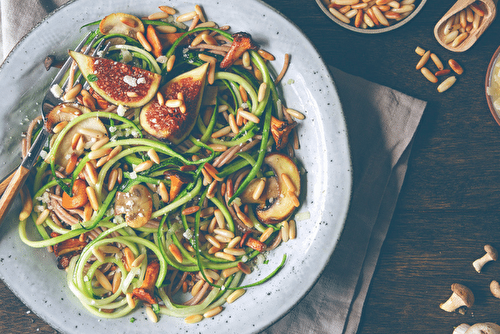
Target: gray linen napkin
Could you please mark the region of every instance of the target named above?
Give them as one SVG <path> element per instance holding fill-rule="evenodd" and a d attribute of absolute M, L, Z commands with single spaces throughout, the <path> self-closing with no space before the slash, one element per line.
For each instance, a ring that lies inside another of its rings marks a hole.
<path fill-rule="evenodd" d="M 269 334 L 291 333 L 356 333 L 367 293 L 377 262 L 379 254 L 389 226 L 404 178 L 414 136 L 424 110 L 427 103 L 391 89 L 345 73 L 335 68 L 330 67 L 344 112 L 349 136 L 353 169 L 353 193 L 350 207 L 345 226 L 337 246 L 329 262 L 317 283 L 305 298 L 282 319 L 264 332 Z M 356 92 L 363 92 L 362 97 Z"/>
<path fill-rule="evenodd" d="M 369 82 L 361 78 L 350 75 L 332 67 L 331 70 L 345 115 L 349 135 L 353 167 L 353 191 L 352 200 L 345 227 L 337 247 L 323 274 L 310 292 L 289 314 L 265 331 L 270 334 L 287 333 L 356 333 L 366 296 L 382 245 L 386 235 L 405 175 L 413 138 L 427 102 L 418 100 L 386 87 Z M 22 36 L 51 11 L 68 0 L 0 0 L 1 33 L 0 38 L 1 61 L 5 58 Z M 365 92 L 362 96 L 351 92 Z"/>

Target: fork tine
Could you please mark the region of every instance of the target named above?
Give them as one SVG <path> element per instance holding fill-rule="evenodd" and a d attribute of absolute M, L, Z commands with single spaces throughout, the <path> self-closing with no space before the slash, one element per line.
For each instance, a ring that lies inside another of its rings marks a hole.
<path fill-rule="evenodd" d="M 59 82 L 63 77 L 72 64 L 73 59 L 70 57 L 68 57 L 64 64 L 59 71 L 56 76 L 53 80 L 50 85 L 50 87 Z M 77 46 L 74 51 L 80 51 L 86 43 L 91 33 L 90 31 L 81 41 Z"/>

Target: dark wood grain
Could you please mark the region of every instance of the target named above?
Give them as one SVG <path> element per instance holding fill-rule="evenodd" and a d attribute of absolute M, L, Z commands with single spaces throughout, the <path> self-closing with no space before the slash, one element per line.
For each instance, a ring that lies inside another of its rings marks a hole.
<path fill-rule="evenodd" d="M 486 321 L 500 322 L 500 301 L 491 296 L 488 287 L 492 279 L 500 279 L 500 263 L 489 263 L 480 275 L 475 272 L 470 263 L 483 254 L 483 245 L 488 242 L 500 249 L 500 232 L 498 226 L 500 218 L 500 129 L 491 115 L 485 100 L 484 83 L 487 66 L 493 53 L 500 44 L 500 20 L 496 20 L 474 47 L 463 53 L 453 53 L 441 47 L 433 37 L 433 26 L 455 1 L 448 0 L 430 0 L 419 14 L 408 24 L 394 31 L 377 35 L 365 35 L 352 32 L 338 26 L 325 16 L 313 0 L 267 0 L 266 2 L 288 17 L 307 35 L 327 63 L 347 72 L 390 87 L 429 102 L 414 142 L 407 175 L 367 298 L 358 334 L 371 333 L 451 333 L 454 327 L 463 322 L 472 323 Z M 466 69 L 453 88 L 441 95 L 414 67 L 420 57 L 413 52 L 417 46 L 432 50 L 444 61 L 454 57 Z M 4 285 L 0 283 L 0 333 L 54 333 L 53 329 L 31 313 Z M 450 285 L 456 282 L 469 286 L 476 295 L 476 303 L 465 315 L 444 312 L 438 308 L 451 294 Z"/>

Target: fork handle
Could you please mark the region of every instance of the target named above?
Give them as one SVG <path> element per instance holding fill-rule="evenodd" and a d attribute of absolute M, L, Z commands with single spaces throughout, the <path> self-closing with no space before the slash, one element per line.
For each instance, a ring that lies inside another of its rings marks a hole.
<path fill-rule="evenodd" d="M 24 184 L 30 172 L 30 170 L 21 165 L 15 172 L 12 177 L 11 181 L 0 199 L 0 223 L 2 222 L 8 211 L 14 199 Z"/>

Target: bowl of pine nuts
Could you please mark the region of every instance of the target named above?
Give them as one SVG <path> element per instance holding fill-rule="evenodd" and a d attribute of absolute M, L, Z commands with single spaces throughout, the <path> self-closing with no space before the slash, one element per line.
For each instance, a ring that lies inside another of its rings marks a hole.
<path fill-rule="evenodd" d="M 372 34 L 387 32 L 398 28 L 405 24 L 418 14 L 426 2 L 426 0 L 379 0 L 367 2 L 363 0 L 315 0 L 322 10 L 332 21 L 349 30 L 361 33 Z"/>

